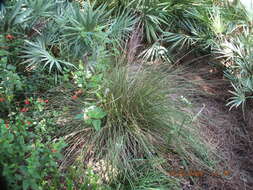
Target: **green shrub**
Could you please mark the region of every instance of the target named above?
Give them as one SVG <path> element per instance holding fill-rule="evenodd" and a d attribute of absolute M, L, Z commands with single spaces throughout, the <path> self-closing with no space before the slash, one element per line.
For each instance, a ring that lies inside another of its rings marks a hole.
<path fill-rule="evenodd" d="M 11 64 L 9 64 L 10 60 L 11 60 L 9 55 L 13 52 L 4 49 L 4 47 L 1 47 L 0 52 L 0 97 L 2 100 L 0 103 L 1 108 L 0 112 L 8 111 L 11 110 L 11 103 L 14 99 L 16 95 L 16 93 L 21 91 L 23 89 L 24 85 L 22 79 L 22 77 L 18 74 L 17 73 L 17 69 L 15 65 Z M 7 44 L 3 35 L 0 35 L 0 42 L 2 46 L 6 45 L 6 49 L 11 48 L 7 46 L 11 46 L 10 42 L 8 43 Z M 10 37 L 14 37 L 11 34 Z"/>
<path fill-rule="evenodd" d="M 91 170 L 84 170 L 80 163 L 70 167 L 64 168 L 64 171 L 59 168 L 60 164 L 63 160 L 62 150 L 66 145 L 64 141 L 55 137 L 57 129 L 56 120 L 60 114 L 59 112 L 48 112 L 45 108 L 47 104 L 50 104 L 49 100 L 40 98 L 38 99 L 30 98 L 25 100 L 23 107 L 20 109 L 18 114 L 13 113 L 9 115 L 9 118 L 4 120 L 0 119 L 0 162 L 1 168 L 0 172 L 7 182 L 9 189 L 30 189 L 34 190 L 41 189 L 49 189 L 54 190 L 66 188 L 72 190 L 85 189 L 108 190 L 109 187 L 102 185 L 100 181 L 100 177 Z"/>
<path fill-rule="evenodd" d="M 231 32 L 229 36 L 226 37 L 224 41 L 220 41 L 218 51 L 222 56 L 224 58 L 222 62 L 225 66 L 226 70 L 225 71 L 225 76 L 231 81 L 233 89 L 231 92 L 232 96 L 229 101 L 228 105 L 232 108 L 242 106 L 243 112 L 245 111 L 246 102 L 252 99 L 253 91 L 253 80 L 252 76 L 253 70 L 253 65 L 252 63 L 253 59 L 252 55 L 253 51 L 252 49 L 253 41 L 252 22 L 253 18 L 249 10 L 248 10 L 243 7 L 237 7 L 237 11 L 241 10 L 241 20 L 234 20 L 233 32 Z"/>
<path fill-rule="evenodd" d="M 43 142 L 41 137 L 37 135 L 33 132 L 37 126 L 32 123 L 21 115 L 17 116 L 15 121 L 7 123 L 1 120 L 0 129 L 0 163 L 2 167 L 2 175 L 6 178 L 8 185 L 9 189 L 43 189 L 48 188 L 55 183 L 59 184 L 60 176 L 58 172 L 58 166 L 57 162 L 62 158 L 60 152 L 65 145 L 62 141 L 51 143 L 53 142 Z"/>

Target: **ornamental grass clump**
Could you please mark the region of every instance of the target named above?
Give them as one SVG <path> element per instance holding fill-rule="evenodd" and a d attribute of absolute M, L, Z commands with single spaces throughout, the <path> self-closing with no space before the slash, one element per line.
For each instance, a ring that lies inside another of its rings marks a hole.
<path fill-rule="evenodd" d="M 131 72 L 131 68 L 123 66 L 113 68 L 105 73 L 103 82 L 97 93 L 102 94 L 96 106 L 90 106 L 83 114 L 83 118 L 79 113 L 71 122 L 71 126 L 65 123 L 62 132 L 67 125 L 65 136 L 69 146 L 66 150 L 66 159 L 63 163 L 71 163 L 74 159 L 83 160 L 86 165 L 97 165 L 97 163 L 103 162 L 103 169 L 97 173 L 106 172 L 100 176 L 105 176 L 104 182 L 113 184 L 116 180 L 128 184 L 132 187 L 136 182 L 135 180 L 144 175 L 146 171 L 154 171 L 166 176 L 166 170 L 172 167 L 166 161 L 168 155 L 173 154 L 179 156 L 188 163 L 196 164 L 200 167 L 204 167 L 208 165 L 208 153 L 205 149 L 204 143 L 199 141 L 192 133 L 193 129 L 190 114 L 184 111 L 183 105 L 179 98 L 181 93 L 185 92 L 188 87 L 180 75 L 174 74 L 163 72 L 158 69 L 141 69 L 136 72 Z M 81 106 L 85 106 L 87 103 L 76 103 L 76 109 L 81 110 Z M 161 179 L 172 180 L 168 176 Z M 72 104 L 70 111 L 74 108 L 74 104 Z"/>

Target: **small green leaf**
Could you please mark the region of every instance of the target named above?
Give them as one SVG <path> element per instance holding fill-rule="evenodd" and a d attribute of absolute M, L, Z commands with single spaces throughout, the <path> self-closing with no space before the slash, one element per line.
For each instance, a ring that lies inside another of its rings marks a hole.
<path fill-rule="evenodd" d="M 74 119 L 83 119 L 83 114 L 79 114 L 75 116 Z"/>
<path fill-rule="evenodd" d="M 0 52 L 0 56 L 5 56 L 9 54 L 8 51 L 2 50 Z"/>
<path fill-rule="evenodd" d="M 101 128 L 101 120 L 92 120 L 92 124 L 96 131 L 99 131 Z"/>
<path fill-rule="evenodd" d="M 105 117 L 106 116 L 106 112 L 104 112 L 101 108 L 97 107 L 93 109 L 88 112 L 87 115 L 92 118 L 97 119 L 101 119 Z"/>
<path fill-rule="evenodd" d="M 17 70 L 16 69 L 16 67 L 12 65 L 7 65 L 7 69 L 13 71 Z"/>
<path fill-rule="evenodd" d="M 30 185 L 29 186 L 29 181 L 28 180 L 24 180 L 22 186 L 23 186 L 23 190 L 27 190 L 28 189 Z"/>
<path fill-rule="evenodd" d="M 92 119 L 88 119 L 84 121 L 86 122 L 85 123 L 90 125 L 91 123 L 92 125 Z"/>

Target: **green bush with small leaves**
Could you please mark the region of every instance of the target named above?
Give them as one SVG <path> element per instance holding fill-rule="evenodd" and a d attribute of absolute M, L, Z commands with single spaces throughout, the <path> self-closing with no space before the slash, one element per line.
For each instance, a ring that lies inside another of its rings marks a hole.
<path fill-rule="evenodd" d="M 61 141 L 55 142 L 53 143 L 49 141 L 47 142 L 43 142 L 43 138 L 33 132 L 38 126 L 32 123 L 24 117 L 19 114 L 14 121 L 7 122 L 2 120 L 0 122 L 0 163 L 2 167 L 2 174 L 7 181 L 9 189 L 25 189 L 23 190 L 32 189 L 50 189 L 50 186 L 54 186 L 55 183 L 59 185 L 60 176 L 58 170 L 58 166 L 57 162 L 62 158 L 61 151 L 65 144 Z"/>

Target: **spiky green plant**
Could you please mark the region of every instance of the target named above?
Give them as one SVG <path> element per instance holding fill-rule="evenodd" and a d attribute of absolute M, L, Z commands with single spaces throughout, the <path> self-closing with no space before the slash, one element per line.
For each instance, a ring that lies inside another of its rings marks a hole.
<path fill-rule="evenodd" d="M 108 5 L 109 10 L 112 10 L 114 13 L 119 11 L 126 10 L 131 11 L 135 16 L 138 20 L 141 25 L 144 29 L 144 36 L 148 43 L 152 43 L 158 40 L 159 38 L 159 34 L 161 34 L 164 30 L 164 26 L 166 25 L 167 26 L 169 22 L 168 19 L 168 15 L 167 8 L 169 7 L 171 3 L 170 1 L 166 2 L 161 0 L 139 0 L 137 1 L 135 0 L 117 1 L 114 0 L 109 2 L 107 1 L 103 1 L 97 2 L 100 4 L 104 3 Z"/>
<path fill-rule="evenodd" d="M 106 29 L 108 22 L 108 18 L 109 13 L 105 11 L 106 6 L 101 6 L 95 9 L 93 4 L 85 3 L 84 9 L 82 10 L 77 6 L 69 6 L 65 12 L 65 14 L 58 18 L 57 22 L 62 29 L 63 37 L 66 42 L 67 42 L 66 47 L 70 51 L 72 52 L 74 56 L 82 56 L 86 52 L 91 53 L 93 48 L 98 45 L 108 40 L 107 34 L 102 31 Z"/>
<path fill-rule="evenodd" d="M 57 22 L 62 30 L 62 38 L 66 43 L 66 47 L 68 52 L 72 52 L 73 57 L 81 57 L 85 52 L 91 54 L 98 49 L 95 47 L 101 46 L 105 47 L 114 43 L 117 42 L 121 43 L 122 39 L 127 37 L 136 21 L 134 17 L 127 11 L 119 12 L 116 17 L 110 17 L 111 10 L 106 10 L 106 3 L 99 6 L 95 3 L 91 3 L 88 1 L 83 3 L 83 9 L 80 10 L 79 6 L 72 5 L 68 7 L 64 14 L 57 18 Z"/>
<path fill-rule="evenodd" d="M 116 17 L 112 19 L 112 23 L 110 24 L 109 31 L 109 37 L 115 41 L 117 41 L 121 42 L 121 40 L 125 40 L 128 39 L 130 34 L 134 28 L 134 26 L 137 22 L 137 20 L 131 12 L 127 10 L 123 10 L 122 13 L 120 10 L 116 15 Z"/>
<path fill-rule="evenodd" d="M 140 22 L 143 26 L 145 35 L 146 38 L 149 43 L 157 41 L 159 38 L 159 34 L 163 32 L 163 28 L 165 24 L 166 26 L 169 21 L 168 20 L 168 15 L 166 9 L 164 9 L 164 4 L 159 1 L 149 0 L 139 0 L 141 1 L 136 1 L 136 4 L 133 3 L 134 6 L 136 10 L 136 14 L 139 16 Z"/>
<path fill-rule="evenodd" d="M 1 13 L 0 25 L 2 26 L 0 30 L 3 32 L 6 32 L 12 29 L 16 29 L 16 30 L 21 28 L 22 30 L 22 24 L 26 23 L 30 18 L 31 11 L 24 10 L 24 1 L 22 0 L 20 1 L 19 1 L 14 4 L 12 3 L 11 5 L 7 6 L 5 11 L 2 14 L 2 10 Z"/>
<path fill-rule="evenodd" d="M 176 98 L 178 93 L 181 94 L 186 90 L 185 82 L 179 75 L 170 73 L 162 73 L 158 70 L 149 69 L 145 69 L 138 72 L 132 70 L 131 66 L 129 67 L 116 67 L 106 73 L 101 88 L 95 92 L 101 95 L 100 99 L 96 105 L 96 112 L 87 114 L 87 108 L 89 99 L 88 96 L 85 103 L 81 99 L 68 105 L 65 101 L 65 107 L 69 107 L 64 118 L 68 118 L 69 122 L 62 126 L 61 132 L 69 143 L 69 147 L 66 151 L 66 159 L 63 163 L 67 164 L 69 160 L 75 160 L 77 157 L 89 165 L 99 165 L 100 173 L 106 173 L 104 179 L 111 183 L 115 182 L 128 183 L 133 190 L 134 188 L 134 180 L 145 176 L 145 168 L 152 172 L 167 170 L 172 167 L 166 164 L 166 155 L 176 153 L 187 163 L 196 166 L 207 169 L 212 166 L 208 152 L 205 148 L 205 144 L 199 140 L 197 136 L 193 134 L 191 120 L 191 116 L 184 112 L 180 101 Z M 171 178 L 167 179 L 162 177 L 161 180 L 165 180 L 168 186 L 176 186 L 177 182 Z M 157 187 L 162 186 L 159 181 L 153 180 Z M 100 122 L 98 121 L 92 121 L 93 117 L 101 118 Z M 153 186 L 147 182 L 143 178 L 145 186 Z M 74 119 L 76 114 L 78 114 L 78 120 Z"/>
<path fill-rule="evenodd" d="M 160 61 L 170 63 L 172 62 L 172 56 L 168 49 L 167 49 L 158 42 L 156 44 L 155 42 L 152 46 L 147 48 L 143 50 L 139 56 L 140 57 L 145 61 L 152 61 L 150 62 Z"/>
<path fill-rule="evenodd" d="M 53 38 L 42 37 L 38 37 L 35 42 L 27 41 L 23 51 L 24 56 L 23 54 L 22 58 L 24 58 L 24 62 L 21 64 L 26 64 L 26 65 L 34 70 L 39 69 L 37 70 L 48 68 L 49 73 L 51 72 L 60 73 L 58 72 L 63 72 L 63 68 L 66 67 L 73 67 L 75 66 L 67 61 L 62 60 L 59 58 L 61 53 L 58 44 L 53 41 Z"/>
<path fill-rule="evenodd" d="M 164 40 L 170 43 L 172 48 L 179 48 L 182 50 L 186 48 L 188 49 L 193 47 L 201 49 L 211 49 L 216 47 L 216 31 L 215 27 L 223 27 L 221 24 L 218 26 L 216 20 L 218 20 L 220 17 L 217 16 L 218 13 L 213 13 L 210 11 L 215 9 L 214 5 L 213 7 L 207 3 L 203 3 L 203 6 L 195 5 L 193 2 L 190 7 L 185 8 L 183 11 L 181 7 L 178 11 L 177 15 L 175 15 L 175 20 L 173 26 L 174 28 L 164 33 Z M 216 19 L 215 21 L 211 19 Z"/>
<path fill-rule="evenodd" d="M 246 100 L 252 99 L 253 91 L 253 80 L 252 76 L 253 70 L 253 63 L 252 65 L 253 59 L 252 55 L 253 49 L 252 50 L 253 39 L 253 35 L 250 28 L 246 26 L 244 27 L 242 32 L 238 37 L 234 37 L 232 41 L 226 43 L 220 51 L 226 58 L 225 64 L 230 64 L 227 69 L 226 76 L 231 80 L 234 91 L 230 91 L 233 95 L 233 96 L 228 104 L 232 107 L 230 108 L 237 107 L 241 105 L 244 111 Z"/>
<path fill-rule="evenodd" d="M 6 11 L 4 11 L 4 14 L 1 12 L 2 15 L 0 21 L 1 26 L 4 26 L 0 29 L 6 32 L 12 30 L 16 30 L 20 31 L 24 33 L 33 29 L 38 23 L 39 22 L 43 20 L 52 20 L 53 15 L 56 13 L 56 6 L 60 6 L 59 2 L 57 5 L 53 0 L 38 0 L 34 1 L 28 0 L 19 0 L 21 1 L 17 1 L 7 2 Z"/>

